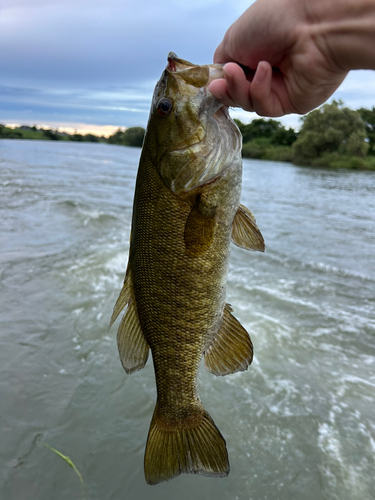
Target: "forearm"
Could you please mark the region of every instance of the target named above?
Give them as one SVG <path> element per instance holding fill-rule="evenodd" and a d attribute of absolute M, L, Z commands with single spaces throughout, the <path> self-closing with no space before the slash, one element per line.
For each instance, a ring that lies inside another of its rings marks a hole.
<path fill-rule="evenodd" d="M 339 68 L 344 71 L 355 69 L 375 69 L 375 0 L 305 0 L 306 16 L 311 35 L 320 51 Z"/>

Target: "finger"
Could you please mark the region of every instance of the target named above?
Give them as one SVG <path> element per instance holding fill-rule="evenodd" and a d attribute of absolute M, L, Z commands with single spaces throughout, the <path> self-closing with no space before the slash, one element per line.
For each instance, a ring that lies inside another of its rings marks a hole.
<path fill-rule="evenodd" d="M 230 95 L 228 94 L 226 80 L 224 79 L 216 79 L 209 84 L 208 89 L 214 97 L 225 105 L 235 107 L 236 103 L 232 99 Z"/>
<path fill-rule="evenodd" d="M 224 72 L 226 83 L 226 88 L 228 94 L 236 105 L 236 106 L 241 107 L 245 110 L 249 111 L 253 111 L 253 107 L 250 94 L 250 83 L 247 79 L 245 74 L 242 68 L 238 64 L 234 63 L 229 63 L 224 66 Z"/>
<path fill-rule="evenodd" d="M 279 94 L 276 93 L 273 89 L 273 71 L 271 65 L 265 61 L 261 61 L 258 66 L 250 87 L 250 93 L 254 111 L 261 116 L 275 117 L 284 115 L 288 112 L 284 109 L 282 101 L 280 99 L 280 93 L 283 94 L 284 105 L 288 100 L 286 94 L 283 90 L 280 80 L 277 83 Z"/>
<path fill-rule="evenodd" d="M 224 44 L 225 43 L 221 42 L 216 49 L 214 55 L 213 62 L 218 64 L 228 62 L 228 59 L 225 52 L 224 48 Z"/>

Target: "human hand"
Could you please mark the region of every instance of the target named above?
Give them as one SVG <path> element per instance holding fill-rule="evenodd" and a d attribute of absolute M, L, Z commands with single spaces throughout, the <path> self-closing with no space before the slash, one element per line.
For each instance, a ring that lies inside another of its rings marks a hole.
<path fill-rule="evenodd" d="M 331 54 L 331 47 L 324 30 L 323 16 L 334 17 L 334 2 L 329 3 L 324 0 L 258 0 L 229 28 L 223 40 L 216 50 L 214 57 L 214 63 L 229 63 L 224 66 L 225 79 L 214 80 L 209 87 L 210 92 L 220 101 L 229 106 L 240 107 L 248 111 L 254 111 L 262 116 L 276 117 L 291 113 L 304 114 L 326 101 L 341 84 L 349 69 Z M 244 72 L 240 66 L 231 61 L 239 63 L 252 71 Z"/>

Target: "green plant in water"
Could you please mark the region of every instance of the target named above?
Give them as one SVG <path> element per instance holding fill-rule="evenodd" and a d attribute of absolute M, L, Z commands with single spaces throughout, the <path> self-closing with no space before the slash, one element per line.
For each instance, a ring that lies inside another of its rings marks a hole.
<path fill-rule="evenodd" d="M 79 478 L 81 483 L 82 490 L 84 498 L 85 498 L 85 493 L 84 495 L 85 488 L 85 484 L 82 476 L 76 466 L 71 459 L 71 458 L 63 454 L 54 448 L 49 445 L 49 444 L 42 441 L 38 442 L 52 451 L 64 460 L 75 472 Z"/>

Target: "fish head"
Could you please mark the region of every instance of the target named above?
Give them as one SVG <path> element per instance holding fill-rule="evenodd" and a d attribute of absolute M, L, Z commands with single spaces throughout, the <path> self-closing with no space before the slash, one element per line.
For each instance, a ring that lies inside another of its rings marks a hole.
<path fill-rule="evenodd" d="M 207 88 L 210 82 L 218 78 L 223 78 L 223 65 L 216 64 L 204 65 L 196 65 L 178 58 L 172 51 L 168 56 L 168 64 L 155 88 L 145 142 L 145 147 L 148 143 L 156 167 L 168 187 L 177 194 L 187 193 L 219 176 L 234 161 L 241 161 L 242 135 L 229 115 L 227 107 L 214 98 Z"/>

